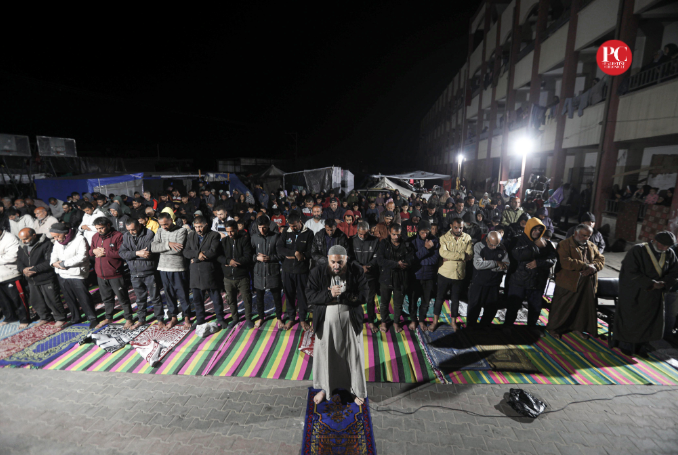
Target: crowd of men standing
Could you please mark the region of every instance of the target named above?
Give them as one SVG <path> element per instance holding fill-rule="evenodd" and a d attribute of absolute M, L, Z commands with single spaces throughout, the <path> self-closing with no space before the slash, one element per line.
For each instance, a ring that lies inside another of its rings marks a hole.
<path fill-rule="evenodd" d="M 518 198 L 504 199 L 501 194 L 485 194 L 477 200 L 472 192 L 404 198 L 397 191 L 367 197 L 354 191 L 342 198 L 333 192 L 310 195 L 303 191 L 266 193 L 258 186 L 253 194 L 212 190 L 201 182 L 196 190 L 182 194 L 172 187 L 157 199 L 149 192 L 127 196 L 73 193 L 65 202 L 51 197 L 47 203 L 32 198 L 3 198 L 0 216 L 0 299 L 5 323 L 17 320 L 23 325 L 30 323 L 30 305 L 43 323 L 53 320 L 60 325 L 67 323 L 61 291 L 71 314 L 70 323 L 78 323 L 83 311 L 93 328 L 112 322 L 117 298 L 129 329 L 145 322 L 150 304 L 160 327 L 171 328 L 181 322 L 189 327 L 206 323 L 205 301 L 210 297 L 219 325 L 223 320 L 225 303 L 233 316 L 227 330 L 239 322 L 237 296 L 243 298 L 247 328 L 259 327 L 265 315 L 264 295 L 272 294 L 277 328 L 288 330 L 297 319 L 304 330 L 312 330 L 306 293 L 310 269 L 327 265 L 328 250 L 339 245 L 347 251 L 351 262 L 360 266 L 368 282 L 367 323 L 371 332 L 386 331 L 391 323 L 397 333 L 408 327 L 434 331 L 439 327 L 445 299 L 450 301 L 451 326 L 457 330 L 460 297 L 467 299 L 467 330 L 490 326 L 500 308 L 507 308 L 503 326 L 507 331 L 514 325 L 523 302 L 528 302 L 527 326 L 536 336 L 544 335 L 538 324 L 547 284 L 555 266 L 555 292 L 547 328 L 554 337 L 574 330 L 583 337 L 597 336 L 596 299 L 597 274 L 604 266 L 604 240 L 595 227 L 595 216 L 585 212 L 556 249 L 552 240 L 554 226 L 545 207 L 534 204 L 524 210 Z M 658 266 L 655 291 L 669 288 L 678 270 L 670 239 L 660 235 L 647 247 Z M 93 269 L 105 309 L 104 319 L 98 318 L 88 289 Z M 619 340 L 642 345 L 648 336 L 623 336 Z M 130 283 L 136 297 L 137 313 L 135 317 L 128 291 Z M 431 300 L 433 321 L 426 325 Z M 282 292 L 288 304 L 283 316 Z M 164 288 L 166 312 L 159 289 Z M 409 317 L 402 316 L 406 300 Z"/>

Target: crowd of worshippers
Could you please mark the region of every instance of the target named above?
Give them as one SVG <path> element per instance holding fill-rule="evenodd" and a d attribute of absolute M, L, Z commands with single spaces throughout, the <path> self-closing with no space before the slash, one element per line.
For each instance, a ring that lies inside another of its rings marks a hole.
<path fill-rule="evenodd" d="M 605 244 L 591 213 L 584 213 L 580 220 L 555 247 L 552 225 L 546 206 L 525 212 L 518 197 L 506 199 L 499 193 L 475 198 L 472 191 L 434 194 L 427 199 L 415 194 L 406 199 L 396 191 L 364 195 L 352 190 L 348 195 L 332 192 L 309 195 L 305 190 L 266 192 L 256 186 L 254 194 L 212 190 L 201 182 L 197 190 L 182 194 L 172 187 L 157 199 L 149 192 L 128 196 L 74 193 L 65 200 L 3 197 L 0 220 L 0 297 L 5 323 L 18 321 L 24 326 L 31 322 L 30 305 L 42 324 L 54 320 L 58 325 L 80 323 L 82 311 L 93 328 L 113 321 L 117 298 L 128 329 L 145 323 L 151 305 L 158 325 L 170 328 L 181 322 L 189 327 L 206 323 L 205 300 L 211 299 L 218 323 L 224 322 L 224 302 L 233 316 L 227 328 L 239 323 L 238 296 L 243 300 L 245 325 L 251 329 L 260 326 L 265 317 L 265 292 L 272 294 L 277 328 L 288 330 L 297 320 L 305 332 L 311 330 L 306 292 L 310 269 L 327 265 L 328 252 L 334 245 L 345 248 L 351 263 L 359 264 L 368 280 L 367 323 L 371 332 L 387 331 L 391 324 L 398 333 L 406 326 L 435 332 L 440 323 L 445 299 L 450 301 L 450 325 L 457 330 L 460 297 L 467 300 L 467 330 L 490 326 L 500 308 L 507 308 L 502 327 L 510 331 L 523 304 L 527 302 L 527 327 L 538 336 L 544 335 L 538 323 L 549 278 L 555 273 L 555 292 L 546 329 L 555 337 L 573 331 L 584 337 L 597 336 L 596 299 L 597 273 L 603 269 Z M 669 290 L 678 274 L 673 234 L 663 234 L 625 259 L 622 273 L 640 273 L 653 279 L 643 281 L 646 301 Z M 649 341 L 648 330 L 637 331 L 641 315 L 634 315 L 618 333 L 621 341 L 641 345 Z M 655 329 L 650 338 L 670 336 L 676 320 L 663 306 L 651 315 Z M 105 309 L 104 320 L 97 315 L 87 285 L 97 283 Z M 136 319 L 128 291 L 130 285 L 137 299 Z M 426 324 L 430 301 L 434 303 L 432 323 Z M 630 279 L 621 286 L 634 286 L 641 281 Z M 71 316 L 69 322 L 61 296 L 62 292 Z M 638 292 L 629 292 L 624 298 L 636 298 Z M 283 291 L 288 302 L 283 316 Z M 402 315 L 407 296 L 408 316 Z"/>

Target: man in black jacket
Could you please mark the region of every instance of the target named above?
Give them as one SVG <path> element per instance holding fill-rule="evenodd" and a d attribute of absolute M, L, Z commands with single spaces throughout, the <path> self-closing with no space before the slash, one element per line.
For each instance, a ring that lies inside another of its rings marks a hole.
<path fill-rule="evenodd" d="M 53 244 L 45 234 L 37 234 L 32 228 L 24 228 L 19 232 L 18 237 L 22 244 L 18 251 L 17 265 L 18 271 L 24 275 L 29 285 L 29 302 L 40 318 L 40 321 L 35 325 L 42 325 L 48 322 L 53 317 L 56 322 L 55 326 L 60 327 L 66 323 L 66 314 L 63 303 L 60 297 L 60 291 L 55 272 L 50 263 Z"/>
<path fill-rule="evenodd" d="M 328 218 L 325 222 L 325 228 L 314 235 L 312 250 L 313 266 L 322 265 L 327 265 L 327 255 L 330 248 L 335 245 L 339 245 L 345 248 L 348 248 L 348 239 L 344 233 L 338 229 L 336 221 L 332 218 Z"/>
<path fill-rule="evenodd" d="M 322 217 L 326 220 L 330 219 L 334 219 L 338 223 L 342 222 L 344 214 L 346 210 L 339 206 L 339 201 L 335 198 L 331 198 L 329 207 L 324 209 Z"/>
<path fill-rule="evenodd" d="M 253 262 L 251 241 L 247 233 L 239 231 L 236 223 L 233 219 L 225 222 L 226 237 L 221 240 L 223 255 L 219 256 L 218 260 L 222 265 L 227 302 L 234 322 L 239 322 L 237 299 L 238 291 L 242 296 L 245 308 L 245 324 L 248 329 L 253 329 L 255 325 L 252 320 L 252 300 L 250 286 L 249 271 Z M 263 319 L 263 314 L 256 322 L 257 329 L 261 324 Z"/>
<path fill-rule="evenodd" d="M 393 295 L 394 319 L 394 327 L 396 332 L 402 332 L 400 321 L 408 279 L 408 269 L 414 257 L 414 252 L 410 242 L 403 242 L 401 235 L 401 227 L 398 223 L 390 226 L 389 237 L 380 242 L 377 254 L 377 259 L 380 269 L 380 277 L 381 297 L 380 310 L 381 320 L 380 331 L 386 332 L 389 318 L 389 303 Z"/>
<path fill-rule="evenodd" d="M 61 221 L 68 224 L 76 229 L 81 225 L 84 212 L 79 209 L 75 204 L 64 203 L 62 207 L 63 207 L 63 214 L 61 217 Z"/>
<path fill-rule="evenodd" d="M 150 300 L 159 328 L 165 328 L 164 319 L 163 304 L 155 274 L 158 266 L 158 253 L 151 253 L 151 244 L 155 236 L 151 230 L 141 225 L 138 220 L 128 218 L 125 223 L 125 232 L 119 254 L 126 262 L 129 268 L 132 286 L 136 297 L 138 321 L 132 326 L 133 330 L 146 323 L 148 301 Z"/>
<path fill-rule="evenodd" d="M 535 217 L 527 221 L 523 234 L 518 239 L 511 253 L 517 265 L 510 278 L 509 289 L 507 297 L 508 303 L 504 325 L 508 327 L 513 325 L 517 317 L 518 312 L 522 305 L 523 300 L 527 300 L 528 308 L 527 325 L 535 335 L 543 336 L 543 332 L 537 329 L 537 324 L 543 304 L 543 294 L 551 268 L 555 265 L 557 258 L 557 253 L 552 244 L 541 238 L 544 234 L 545 228 L 539 219 Z"/>
<path fill-rule="evenodd" d="M 362 307 L 366 301 L 369 288 L 361 266 L 355 262 L 349 263 L 346 249 L 337 245 L 329 249 L 328 261 L 312 270 L 310 274 L 307 290 L 309 302 L 314 305 L 313 326 L 316 332 L 313 361 L 314 388 L 321 390 L 314 397 L 314 403 L 319 404 L 327 398 L 331 397 L 336 389 L 341 388 L 351 391 L 356 404 L 362 405 L 367 395 L 364 366 L 363 340 L 362 335 L 364 313 Z"/>
<path fill-rule="evenodd" d="M 284 329 L 289 331 L 295 319 L 295 309 L 297 310 L 301 326 L 304 331 L 312 330 L 307 321 L 307 302 L 305 292 L 308 277 L 310 260 L 312 256 L 313 232 L 301 223 L 301 216 L 296 212 L 292 212 L 287 219 L 289 227 L 282 232 L 278 241 L 277 252 L 285 257 L 282 263 L 282 275 L 287 304 L 287 313 L 288 317 Z"/>
<path fill-rule="evenodd" d="M 358 224 L 358 234 L 350 239 L 348 251 L 349 256 L 353 262 L 358 264 L 362 267 L 369 286 L 369 292 L 367 302 L 368 326 L 372 333 L 376 333 L 378 329 L 374 322 L 376 314 L 375 298 L 377 291 L 379 280 L 379 267 L 377 261 L 377 252 L 379 245 L 379 239 L 369 233 L 369 225 L 367 221 L 360 221 Z"/>
<path fill-rule="evenodd" d="M 256 224 L 257 231 L 251 236 L 251 244 L 253 251 L 254 268 L 253 273 L 253 281 L 256 297 L 257 311 L 259 315 L 259 320 L 263 320 L 265 316 L 264 297 L 266 289 L 270 290 L 274 301 L 276 317 L 276 328 L 280 329 L 284 326 L 282 320 L 282 300 L 281 296 L 282 284 L 280 269 L 280 261 L 284 260 L 284 256 L 277 252 L 277 246 L 279 235 L 271 229 L 271 220 L 267 215 L 257 217 Z"/>
<path fill-rule="evenodd" d="M 223 302 L 221 294 L 221 272 L 216 258 L 223 254 L 220 242 L 220 235 L 216 232 L 209 230 L 207 220 L 201 216 L 196 216 L 193 223 L 194 231 L 189 232 L 183 253 L 184 257 L 190 260 L 190 284 L 193 294 L 193 301 L 196 317 L 196 324 L 201 325 L 205 323 L 205 292 L 210 295 L 216 315 L 216 323 L 220 328 L 224 320 Z M 227 329 L 232 329 L 237 324 L 237 312 L 229 324 Z"/>

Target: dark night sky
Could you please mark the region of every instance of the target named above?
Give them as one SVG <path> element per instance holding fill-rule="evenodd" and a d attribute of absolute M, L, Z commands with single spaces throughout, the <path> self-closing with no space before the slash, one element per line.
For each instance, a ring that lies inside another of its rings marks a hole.
<path fill-rule="evenodd" d="M 75 137 L 80 152 L 134 152 L 138 156 L 153 156 L 158 143 L 163 156 L 199 158 L 204 163 L 210 159 L 245 156 L 277 157 L 293 151 L 292 139 L 283 133 L 294 131 L 299 133 L 299 155 L 314 165 L 339 164 L 355 171 L 408 170 L 418 146 L 419 121 L 465 60 L 469 16 L 477 9 L 478 1 L 441 3 L 385 2 L 354 8 L 343 5 L 337 10 L 286 3 L 247 2 L 219 13 L 202 10 L 199 15 L 181 14 L 169 18 L 125 12 L 125 16 L 104 15 L 85 23 L 77 19 L 34 21 L 31 37 L 6 47 L 0 72 L 1 128 L 4 133 Z"/>

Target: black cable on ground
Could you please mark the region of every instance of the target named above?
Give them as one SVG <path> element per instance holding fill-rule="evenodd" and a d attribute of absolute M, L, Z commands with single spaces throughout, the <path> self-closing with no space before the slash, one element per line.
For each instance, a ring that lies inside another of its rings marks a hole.
<path fill-rule="evenodd" d="M 412 411 L 404 411 L 396 409 L 379 409 L 372 406 L 368 406 L 371 410 L 379 412 L 394 412 L 406 415 L 411 415 L 424 408 L 435 408 L 462 412 L 475 417 L 506 418 L 524 417 L 525 416 L 493 415 L 486 415 L 467 410 L 439 405 L 423 405 Z M 617 398 L 632 396 L 649 396 L 664 392 L 678 392 L 678 389 L 666 389 L 648 393 L 632 393 L 617 395 L 607 398 L 596 398 L 571 402 L 560 408 L 543 412 L 542 414 L 554 413 L 562 411 L 569 406 L 574 404 L 587 403 L 598 401 L 610 401 Z"/>

